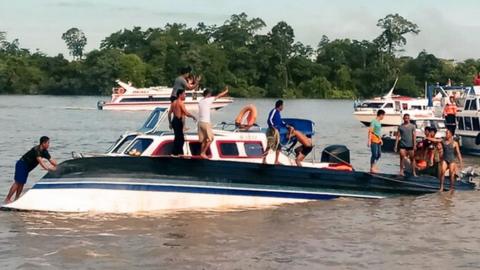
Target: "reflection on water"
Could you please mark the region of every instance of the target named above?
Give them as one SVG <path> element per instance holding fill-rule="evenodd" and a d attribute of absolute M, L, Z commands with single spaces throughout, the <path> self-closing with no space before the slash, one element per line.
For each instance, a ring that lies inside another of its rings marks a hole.
<path fill-rule="evenodd" d="M 441 194 L 378 200 L 343 199 L 286 205 L 273 208 L 240 210 L 225 212 L 194 212 L 142 213 L 130 215 L 36 213 L 32 212 L 0 212 L 0 269 L 104 268 L 117 269 L 143 268 L 168 269 L 422 269 L 480 268 L 480 243 L 479 202 L 477 192 L 458 192 L 452 197 Z M 134 130 L 143 123 L 148 112 L 112 112 L 95 110 L 96 97 L 50 97 L 2 96 L 0 100 L 0 147 L 2 151 L 0 196 L 4 196 L 11 182 L 15 160 L 31 147 L 41 135 L 49 135 L 52 139 L 51 153 L 59 160 L 69 159 L 71 152 L 102 152 L 125 130 Z M 286 102 L 284 116 L 310 118 L 316 122 L 317 137 L 316 144 L 322 147 L 334 143 L 344 143 L 352 150 L 352 161 L 356 168 L 367 169 L 369 152 L 366 146 L 366 130 L 351 117 L 351 101 L 337 101 L 297 100 Z M 234 104 L 212 115 L 215 121 L 231 121 L 242 105 L 256 103 L 260 116 L 266 115 L 275 100 L 237 100 Z M 381 166 L 384 171 L 396 172 L 397 157 L 392 154 L 384 154 Z M 28 187 L 45 173 L 36 168 L 29 181 Z M 467 163 L 479 167 L 479 158 L 467 158 Z M 263 125 L 265 116 L 257 121 Z"/>

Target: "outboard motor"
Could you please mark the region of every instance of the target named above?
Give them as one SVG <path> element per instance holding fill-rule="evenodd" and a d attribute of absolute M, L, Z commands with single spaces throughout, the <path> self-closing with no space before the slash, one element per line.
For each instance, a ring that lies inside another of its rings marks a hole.
<path fill-rule="evenodd" d="M 346 146 L 342 145 L 332 145 L 327 147 L 323 150 L 321 158 L 321 162 L 328 163 L 345 163 L 350 164 L 350 152 L 348 148 Z"/>

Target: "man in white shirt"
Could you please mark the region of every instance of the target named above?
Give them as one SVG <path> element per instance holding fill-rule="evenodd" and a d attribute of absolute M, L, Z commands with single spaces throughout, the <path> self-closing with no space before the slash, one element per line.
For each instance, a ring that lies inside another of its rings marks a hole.
<path fill-rule="evenodd" d="M 199 140 L 201 143 L 201 155 L 200 153 L 201 158 L 208 159 L 207 152 L 214 137 L 212 129 L 210 116 L 211 106 L 213 102 L 217 99 L 225 96 L 228 92 L 228 87 L 225 87 L 221 93 L 216 96 L 212 96 L 211 90 L 207 89 L 203 92 L 204 98 L 198 102 L 199 111 L 198 134 Z"/>

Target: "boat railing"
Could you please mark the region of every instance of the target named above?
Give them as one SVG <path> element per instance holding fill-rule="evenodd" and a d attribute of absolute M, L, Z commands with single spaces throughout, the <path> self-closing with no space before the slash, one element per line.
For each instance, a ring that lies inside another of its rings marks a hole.
<path fill-rule="evenodd" d="M 221 123 L 217 123 L 214 127 L 215 129 L 219 129 L 225 131 L 238 132 L 255 131 L 259 132 L 263 130 L 262 129 L 259 125 L 255 124 L 253 126 L 246 128 L 248 127 L 242 127 L 232 122 L 219 122 Z"/>

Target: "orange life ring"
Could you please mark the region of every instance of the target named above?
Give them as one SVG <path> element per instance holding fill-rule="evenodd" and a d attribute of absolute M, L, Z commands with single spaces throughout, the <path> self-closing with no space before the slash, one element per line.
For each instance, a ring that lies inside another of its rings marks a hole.
<path fill-rule="evenodd" d="M 235 119 L 235 123 L 237 126 L 249 128 L 255 123 L 257 116 L 257 110 L 253 103 L 242 108 L 241 110 Z M 243 124 L 245 117 L 247 121 L 248 122 L 244 123 Z"/>

